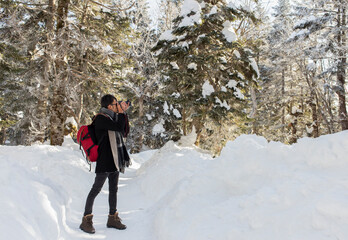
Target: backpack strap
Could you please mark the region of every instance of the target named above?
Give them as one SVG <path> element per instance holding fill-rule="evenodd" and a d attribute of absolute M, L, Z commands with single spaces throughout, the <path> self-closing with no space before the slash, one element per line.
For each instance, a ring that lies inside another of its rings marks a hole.
<path fill-rule="evenodd" d="M 98 115 L 102 115 L 112 120 L 114 120 L 108 115 L 103 113 L 99 113 L 95 115 L 92 120 L 92 124 L 93 124 L 95 120 Z"/>

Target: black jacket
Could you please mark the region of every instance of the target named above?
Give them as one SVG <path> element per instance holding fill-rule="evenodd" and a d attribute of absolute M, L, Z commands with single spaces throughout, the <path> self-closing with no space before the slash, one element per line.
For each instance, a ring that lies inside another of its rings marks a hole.
<path fill-rule="evenodd" d="M 113 121 L 108 117 L 101 115 L 97 115 L 94 121 L 95 127 L 95 131 L 98 142 L 101 140 L 99 144 L 98 153 L 98 157 L 95 172 L 98 173 L 109 172 L 113 172 L 117 171 L 116 167 L 114 163 L 112 152 L 108 135 L 108 130 L 118 131 L 125 137 L 128 133 L 129 126 L 127 116 L 124 114 L 118 114 L 117 121 Z M 129 158 L 126 148 L 124 146 L 123 150 L 125 156 Z"/>

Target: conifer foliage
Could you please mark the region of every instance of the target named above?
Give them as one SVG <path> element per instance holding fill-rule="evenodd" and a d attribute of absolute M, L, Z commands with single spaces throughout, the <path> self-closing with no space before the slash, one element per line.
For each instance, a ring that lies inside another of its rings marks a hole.
<path fill-rule="evenodd" d="M 258 69 L 252 53 L 235 31 L 238 21 L 243 18 L 248 18 L 256 20 L 251 13 L 246 10 L 220 0 L 212 1 L 207 0 L 203 1 L 185 0 L 180 14 L 174 21 L 174 27 L 162 34 L 157 44 L 153 49 L 156 53 L 163 76 L 163 88 L 166 104 L 163 112 L 180 124 L 179 130 L 185 135 L 189 133 L 193 125 L 198 133 L 196 144 L 198 144 L 206 122 L 213 121 L 219 124 L 232 115 L 246 117 L 245 108 L 249 86 L 256 85 L 258 74 Z"/>
<path fill-rule="evenodd" d="M 317 78 L 330 78 L 334 80 L 327 83 L 331 90 L 337 94 L 338 100 L 338 119 L 342 130 L 348 129 L 348 118 L 346 102 L 346 92 L 345 87 L 346 81 L 347 55 L 348 51 L 347 42 L 347 12 L 348 0 L 318 1 L 308 0 L 301 2 L 301 5 L 295 7 L 297 21 L 294 25 L 295 30 L 288 41 L 306 41 L 307 45 L 305 52 L 307 55 L 316 65 L 320 60 L 325 59 L 325 64 Z M 317 38 L 315 44 L 310 43 L 311 38 Z"/>
<path fill-rule="evenodd" d="M 126 61 L 123 52 L 126 47 L 125 41 L 129 25 L 127 18 L 121 14 L 124 10 L 120 5 L 110 1 L 72 1 L 68 0 L 26 1 L 20 2 L 7 0 L 0 2 L 0 7 L 3 15 L 1 24 L 0 33 L 4 40 L 4 44 L 10 43 L 13 49 L 19 49 L 24 58 L 16 63 L 25 67 L 25 73 L 7 75 L 4 80 L 24 83 L 20 92 L 26 92 L 19 101 L 27 101 L 23 108 L 23 116 L 15 128 L 24 133 L 25 138 L 21 137 L 21 144 L 29 144 L 36 141 L 44 142 L 48 138 L 52 145 L 62 145 L 64 138 L 64 127 L 69 117 L 73 119 L 78 124 L 90 119 L 90 114 L 99 106 L 98 102 L 101 94 L 114 91 L 113 84 L 115 77 Z M 11 92 L 17 96 L 19 93 Z"/>

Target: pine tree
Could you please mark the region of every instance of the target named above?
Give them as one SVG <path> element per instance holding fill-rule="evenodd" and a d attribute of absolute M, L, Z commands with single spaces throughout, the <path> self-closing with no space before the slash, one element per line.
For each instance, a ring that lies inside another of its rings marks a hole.
<path fill-rule="evenodd" d="M 287 114 L 287 107 L 290 103 L 292 101 L 286 88 L 289 84 L 290 66 L 292 63 L 288 47 L 285 43 L 288 38 L 291 31 L 290 5 L 288 0 L 279 0 L 274 9 L 274 18 L 272 26 L 265 40 L 267 49 L 264 51 L 262 59 L 261 75 L 263 80 L 261 85 L 261 89 L 258 95 L 258 99 L 260 102 L 257 117 L 257 123 L 260 133 L 264 134 L 267 139 L 270 135 L 273 140 L 280 140 L 286 143 L 286 123 L 285 118 Z"/>
<path fill-rule="evenodd" d="M 209 120 L 219 124 L 231 116 L 245 118 L 246 96 L 250 85 L 256 84 L 258 69 L 251 50 L 246 47 L 243 39 L 238 39 L 237 35 L 234 30 L 234 26 L 241 19 L 245 17 L 256 20 L 250 12 L 242 8 L 237 8 L 231 3 L 227 5 L 224 1 L 203 1 L 185 0 L 180 15 L 174 21 L 174 28 L 163 33 L 153 51 L 156 51 L 160 69 L 164 75 L 163 80 L 164 87 L 163 91 L 168 101 L 166 112 L 180 123 L 184 136 L 190 132 L 193 124 L 198 134 L 196 142 L 199 145 L 201 134 L 205 128 L 205 123 Z"/>
<path fill-rule="evenodd" d="M 260 102 L 257 117 L 258 133 L 264 135 L 267 139 L 280 141 L 288 143 L 295 143 L 299 137 L 305 136 L 316 137 L 326 132 L 323 128 L 320 134 L 321 120 L 327 118 L 324 113 L 331 111 L 326 106 L 324 99 L 325 94 L 322 90 L 324 85 L 318 78 L 316 73 L 318 69 L 315 63 L 316 59 L 315 52 L 308 46 L 317 43 L 315 39 L 310 42 L 296 42 L 288 41 L 292 33 L 292 27 L 294 20 L 293 14 L 288 1 L 280 0 L 275 8 L 275 18 L 267 39 L 267 48 L 262 59 L 261 75 L 263 80 L 258 96 Z"/>
<path fill-rule="evenodd" d="M 151 19 L 148 14 L 148 3 L 144 0 L 138 0 L 132 9 L 128 13 L 132 27 L 131 45 L 127 52 L 127 57 L 130 61 L 129 67 L 124 69 L 122 73 L 126 81 L 119 81 L 117 85 L 120 94 L 125 96 L 133 102 L 130 114 L 132 120 L 133 126 L 127 142 L 130 146 L 132 152 L 139 152 L 142 148 L 144 144 L 150 147 L 158 147 L 157 141 L 152 134 L 152 129 L 155 123 L 156 108 L 155 107 L 157 101 L 156 98 L 158 87 L 158 80 L 157 63 L 150 48 L 154 45 L 158 38 L 154 28 L 153 30 Z"/>
<path fill-rule="evenodd" d="M 16 77 L 24 82 L 22 91 L 28 91 L 27 104 L 24 109 L 24 117 L 16 127 L 22 131 L 28 129 L 30 133 L 25 133 L 29 138 L 24 143 L 28 144 L 37 140 L 42 141 L 49 137 L 53 145 L 62 145 L 64 134 L 64 126 L 68 117 L 73 117 L 78 124 L 89 122 L 91 113 L 98 107 L 101 94 L 108 92 L 117 92 L 114 88 L 115 76 L 120 75 L 119 71 L 127 60 L 122 50 L 126 48 L 126 37 L 129 26 L 128 19 L 121 13 L 125 10 L 115 4 L 109 4 L 109 1 L 98 2 L 94 1 L 72 2 L 65 0 L 54 1 L 48 0 L 47 3 L 35 3 L 29 2 L 18 4 L 11 1 L 2 1 L 1 4 L 12 5 L 10 17 L 4 19 L 5 27 L 0 30 L 8 41 L 24 52 L 27 60 L 25 63 L 28 68 L 26 72 Z"/>
<path fill-rule="evenodd" d="M 294 41 L 306 41 L 314 36 L 318 39 L 316 46 L 310 46 L 307 51 L 313 53 L 311 54 L 320 53 L 320 58 L 325 58 L 329 65 L 321 74 L 321 77 L 325 76 L 335 76 L 336 80 L 336 84 L 329 84 L 328 86 L 334 85 L 332 90 L 336 92 L 338 99 L 338 117 L 342 130 L 348 129 L 348 119 L 346 105 L 346 93 L 344 87 L 345 87 L 347 52 L 346 38 L 347 16 L 346 11 L 348 0 L 335 0 L 330 2 L 324 1 L 307 1 L 296 7 L 296 14 L 299 20 L 294 27 L 296 31 L 292 35 L 289 40 Z"/>

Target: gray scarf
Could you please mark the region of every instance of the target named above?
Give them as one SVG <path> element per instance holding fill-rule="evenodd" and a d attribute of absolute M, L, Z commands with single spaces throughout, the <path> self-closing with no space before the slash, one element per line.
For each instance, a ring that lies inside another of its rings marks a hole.
<path fill-rule="evenodd" d="M 106 114 L 113 120 L 115 120 L 116 113 L 111 110 L 108 109 L 104 107 L 103 106 L 100 110 L 100 113 Z"/>

